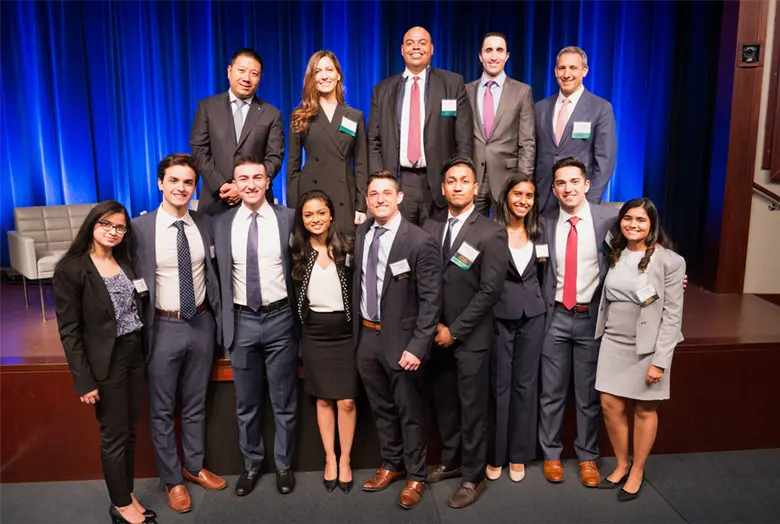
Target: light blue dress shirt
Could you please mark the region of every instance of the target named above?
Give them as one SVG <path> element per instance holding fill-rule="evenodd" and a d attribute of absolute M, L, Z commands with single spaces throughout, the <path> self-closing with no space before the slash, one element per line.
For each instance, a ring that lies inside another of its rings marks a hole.
<path fill-rule="evenodd" d="M 496 83 L 491 86 L 491 91 L 493 95 L 494 109 L 494 114 L 496 117 L 500 99 L 507 76 L 505 72 L 503 72 L 493 81 Z M 480 121 L 484 126 L 483 111 L 483 103 L 487 81 L 491 80 L 483 73 L 478 87 L 477 96 L 477 101 Z"/>

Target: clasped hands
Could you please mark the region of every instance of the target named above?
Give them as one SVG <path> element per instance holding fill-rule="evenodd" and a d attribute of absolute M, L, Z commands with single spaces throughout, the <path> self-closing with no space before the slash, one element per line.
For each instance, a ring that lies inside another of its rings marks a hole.
<path fill-rule="evenodd" d="M 225 182 L 220 188 L 220 198 L 226 201 L 230 206 L 240 203 L 241 198 L 236 185 L 234 182 Z"/>
<path fill-rule="evenodd" d="M 96 404 L 100 399 L 98 389 L 93 390 L 83 395 L 79 396 L 81 402 L 88 404 Z"/>
<path fill-rule="evenodd" d="M 452 336 L 450 331 L 448 327 L 440 323 L 439 323 L 437 327 L 434 339 L 434 342 L 441 347 L 448 347 L 454 344 L 455 340 Z"/>

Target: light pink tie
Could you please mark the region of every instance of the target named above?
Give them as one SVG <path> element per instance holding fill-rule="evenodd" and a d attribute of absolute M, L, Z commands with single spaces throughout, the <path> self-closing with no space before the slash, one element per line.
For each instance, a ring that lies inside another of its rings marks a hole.
<path fill-rule="evenodd" d="M 567 98 L 564 98 L 562 102 L 562 106 L 558 114 L 555 129 L 556 145 L 559 145 L 563 135 L 568 120 L 567 115 L 567 109 L 568 105 L 571 101 Z"/>
<path fill-rule="evenodd" d="M 409 117 L 409 125 L 408 134 L 407 155 L 408 159 L 413 167 L 421 157 L 421 137 L 420 122 L 421 118 L 420 111 L 420 90 L 418 82 L 420 78 L 419 76 L 413 76 L 414 82 L 411 89 Z"/>
<path fill-rule="evenodd" d="M 485 139 L 489 138 L 493 130 L 495 113 L 494 100 L 491 88 L 495 83 L 495 81 L 489 80 L 486 85 L 483 101 L 483 128 Z"/>

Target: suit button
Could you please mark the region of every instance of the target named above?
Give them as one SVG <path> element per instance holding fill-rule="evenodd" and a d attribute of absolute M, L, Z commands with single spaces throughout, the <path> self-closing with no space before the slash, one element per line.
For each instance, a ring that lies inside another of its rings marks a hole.
<path fill-rule="evenodd" d="M 319 161 L 318 157 L 316 157 L 314 158 L 315 162 L 318 162 Z"/>
<path fill-rule="evenodd" d="M 485 162 L 482 162 L 481 165 L 483 168 L 485 166 Z"/>
<path fill-rule="evenodd" d="M 340 207 L 344 207 L 344 203 L 340 203 L 339 205 Z"/>
<path fill-rule="evenodd" d="M 313 180 L 313 183 L 316 184 L 318 183 L 317 180 Z"/>

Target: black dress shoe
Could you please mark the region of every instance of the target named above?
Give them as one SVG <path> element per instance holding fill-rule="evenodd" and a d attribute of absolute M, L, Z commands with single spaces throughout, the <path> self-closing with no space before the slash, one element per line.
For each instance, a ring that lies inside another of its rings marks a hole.
<path fill-rule="evenodd" d="M 612 482 L 606 477 L 600 481 L 598 485 L 598 489 L 617 489 L 620 485 L 625 483 L 630 473 L 633 464 L 630 464 L 627 473 L 620 479 L 616 482 Z"/>
<path fill-rule="evenodd" d="M 112 524 L 130 524 L 122 515 L 116 506 L 111 505 L 109 509 L 109 514 L 112 520 Z M 145 519 L 143 524 L 157 524 L 153 517 L 147 517 L 146 512 L 144 514 Z"/>
<path fill-rule="evenodd" d="M 344 492 L 342 493 L 348 494 L 351 490 L 353 486 L 353 481 L 343 482 L 339 480 L 338 483 L 338 487 Z"/>
<path fill-rule="evenodd" d="M 245 496 L 251 492 L 254 488 L 261 475 L 260 470 L 249 471 L 251 470 L 244 470 L 237 482 L 235 488 L 235 492 L 237 496 Z"/>
<path fill-rule="evenodd" d="M 639 489 L 634 493 L 627 492 L 623 487 L 619 492 L 617 497 L 619 502 L 625 502 L 635 500 L 639 496 L 643 483 L 644 485 L 644 480 L 642 480 Z"/>
<path fill-rule="evenodd" d="M 295 480 L 294 475 L 291 469 L 289 468 L 282 470 L 277 469 L 276 473 L 277 483 L 277 487 L 278 491 L 282 494 L 288 494 L 292 492 L 295 486 Z"/>
<path fill-rule="evenodd" d="M 149 521 L 154 520 L 157 518 L 157 514 L 153 510 L 147 509 L 143 512 L 143 516 Z"/>

